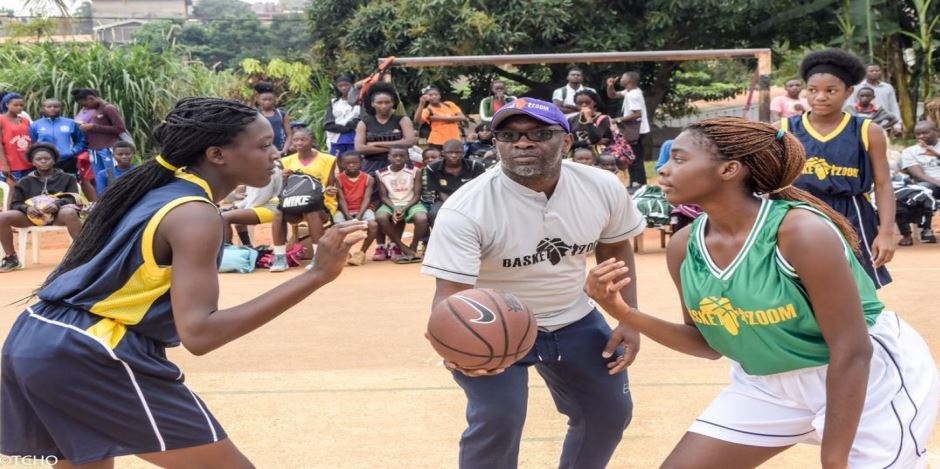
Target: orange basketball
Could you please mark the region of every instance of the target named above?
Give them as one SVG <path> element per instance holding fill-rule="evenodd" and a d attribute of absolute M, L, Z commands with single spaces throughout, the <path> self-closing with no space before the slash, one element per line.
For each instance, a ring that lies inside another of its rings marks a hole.
<path fill-rule="evenodd" d="M 537 334 L 537 325 L 534 315 L 512 294 L 496 290 L 482 288 L 462 291 L 451 296 L 434 307 L 427 328 L 428 336 L 433 348 L 446 360 L 466 369 L 494 369 L 508 367 L 526 355 L 534 345 Z"/>

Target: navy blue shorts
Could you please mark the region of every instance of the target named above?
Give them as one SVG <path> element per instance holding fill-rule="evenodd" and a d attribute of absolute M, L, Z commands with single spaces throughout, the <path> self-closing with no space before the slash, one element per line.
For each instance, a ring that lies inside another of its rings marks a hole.
<path fill-rule="evenodd" d="M 177 449 L 209 444 L 225 438 L 225 433 L 202 401 L 184 385 L 182 372 L 165 358 L 162 346 L 129 330 L 115 349 L 84 330 L 102 318 L 69 306 L 41 302 L 21 314 L 4 343 L 0 360 L 0 454 L 41 457 L 55 456 L 75 464 L 84 464 L 117 456 Z"/>

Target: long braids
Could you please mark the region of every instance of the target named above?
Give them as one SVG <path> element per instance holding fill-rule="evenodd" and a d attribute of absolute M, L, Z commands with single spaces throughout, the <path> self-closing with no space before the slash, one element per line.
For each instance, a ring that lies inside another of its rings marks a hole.
<path fill-rule="evenodd" d="M 738 160 L 750 170 L 749 190 L 754 193 L 765 194 L 768 198 L 807 203 L 831 219 L 853 250 L 858 252 L 859 240 L 855 230 L 845 217 L 811 194 L 792 185 L 802 172 L 806 161 L 804 148 L 798 139 L 790 133 L 776 129 L 767 123 L 757 122 L 738 117 L 721 117 L 702 120 L 686 128 L 703 136 L 715 146 L 720 157 L 731 160 Z"/>
<path fill-rule="evenodd" d="M 243 129 L 258 118 L 258 110 L 238 102 L 214 98 L 190 97 L 180 100 L 166 117 L 165 121 L 154 129 L 153 136 L 162 148 L 162 159 L 167 165 L 166 167 L 154 158 L 133 169 L 114 182 L 99 200 L 59 266 L 51 273 L 44 283 L 43 288 L 61 275 L 89 261 L 105 246 L 112 232 L 125 215 L 145 194 L 174 180 L 174 172 L 168 166 L 181 168 L 196 165 L 204 155 L 207 148 L 231 143 Z"/>

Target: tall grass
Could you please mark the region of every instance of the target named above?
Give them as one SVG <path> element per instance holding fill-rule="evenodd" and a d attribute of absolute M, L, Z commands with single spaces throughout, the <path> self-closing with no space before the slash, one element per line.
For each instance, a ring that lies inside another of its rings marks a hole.
<path fill-rule="evenodd" d="M 213 72 L 200 63 L 186 61 L 172 52 L 154 53 L 141 44 L 109 49 L 99 44 L 45 44 L 7 44 L 0 47 L 0 89 L 20 92 L 26 97 L 27 112 L 35 118 L 41 115 L 41 102 L 47 98 L 59 98 L 63 103 L 65 116 L 74 116 L 80 108 L 71 99 L 72 89 L 89 87 L 99 90 L 102 98 L 116 106 L 121 112 L 141 155 L 153 155 L 155 150 L 150 131 L 167 113 L 178 99 L 187 96 L 230 96 L 239 80 L 232 71 Z"/>

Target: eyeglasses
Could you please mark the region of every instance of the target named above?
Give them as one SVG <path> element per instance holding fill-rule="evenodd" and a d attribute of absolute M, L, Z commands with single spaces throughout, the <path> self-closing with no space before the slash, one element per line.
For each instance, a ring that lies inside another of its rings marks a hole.
<path fill-rule="evenodd" d="M 514 143 L 519 141 L 524 134 L 530 142 L 543 142 L 551 139 L 556 132 L 566 132 L 562 129 L 542 128 L 539 128 L 523 132 L 511 130 L 499 130 L 493 131 L 493 137 L 498 141 L 506 143 Z"/>

